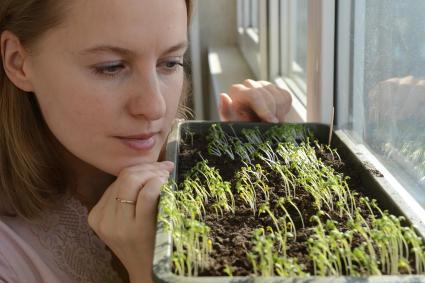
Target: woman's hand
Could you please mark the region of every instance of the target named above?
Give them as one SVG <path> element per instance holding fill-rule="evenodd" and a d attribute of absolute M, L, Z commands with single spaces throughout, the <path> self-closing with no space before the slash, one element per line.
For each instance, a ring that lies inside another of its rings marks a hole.
<path fill-rule="evenodd" d="M 243 83 L 233 85 L 230 89 L 228 93 L 221 93 L 220 96 L 219 112 L 222 121 L 262 121 L 275 123 L 280 122 L 284 122 L 285 116 L 290 110 L 292 99 L 291 95 L 285 90 L 279 88 L 275 85 L 266 81 L 255 81 L 247 79 Z"/>
<path fill-rule="evenodd" d="M 174 166 L 172 162 L 165 161 L 139 165 L 124 169 L 119 175 L 116 180 L 105 192 L 100 200 L 89 213 L 88 222 L 91 227 L 105 244 L 109 247 L 120 260 L 128 271 L 131 282 L 152 282 L 152 274 L 151 276 L 155 236 L 157 207 L 161 185 L 166 182 Z"/>

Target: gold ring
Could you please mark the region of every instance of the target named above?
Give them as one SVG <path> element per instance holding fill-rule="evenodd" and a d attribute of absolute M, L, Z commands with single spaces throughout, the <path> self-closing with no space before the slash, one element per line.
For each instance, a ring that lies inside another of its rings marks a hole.
<path fill-rule="evenodd" d="M 122 203 L 134 205 L 136 204 L 136 201 L 130 200 L 128 200 L 122 199 L 118 197 L 114 198 L 119 202 Z"/>

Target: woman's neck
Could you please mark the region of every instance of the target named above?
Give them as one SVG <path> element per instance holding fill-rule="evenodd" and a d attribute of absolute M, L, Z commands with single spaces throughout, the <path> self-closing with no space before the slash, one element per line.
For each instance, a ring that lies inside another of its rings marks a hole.
<path fill-rule="evenodd" d="M 100 199 L 106 190 L 114 181 L 116 177 L 102 171 L 79 159 L 68 152 L 66 155 L 66 162 L 69 168 L 70 174 L 70 179 L 73 181 L 70 185 L 70 190 L 73 196 L 76 198 L 85 206 L 90 210 Z"/>
<path fill-rule="evenodd" d="M 73 196 L 76 198 L 85 206 L 90 210 L 100 199 L 103 195 L 106 190 L 116 178 L 103 172 L 96 172 L 92 174 L 85 172 L 79 175 L 73 187 L 72 192 Z"/>

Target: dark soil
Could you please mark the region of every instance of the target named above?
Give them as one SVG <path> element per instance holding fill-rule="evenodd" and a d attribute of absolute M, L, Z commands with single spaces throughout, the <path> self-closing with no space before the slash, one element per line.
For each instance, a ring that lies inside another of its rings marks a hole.
<path fill-rule="evenodd" d="M 245 276 L 253 273 L 252 267 L 247 258 L 245 253 L 251 249 L 251 240 L 254 230 L 261 227 L 273 226 L 271 220 L 253 214 L 252 210 L 235 193 L 236 213 L 225 213 L 221 219 L 217 219 L 213 209 L 207 210 L 206 224 L 211 227 L 211 234 L 213 242 L 212 262 L 209 269 L 200 272 L 199 276 L 227 276 L 223 269 L 228 265 L 234 267 L 233 276 Z M 235 173 L 241 166 L 240 161 L 226 158 L 213 156 L 208 154 L 206 137 L 195 135 L 181 144 L 178 165 L 179 183 L 184 177 L 185 173 L 203 158 L 208 160 L 208 165 L 217 168 L 225 181 L 231 182 L 233 190 L 235 182 L 234 177 Z M 293 209 L 290 213 L 294 219 L 297 230 L 297 241 L 288 241 L 288 256 L 298 258 L 298 262 L 305 265 L 305 271 L 314 274 L 312 262 L 306 257 L 308 256 L 306 241 L 311 236 L 311 230 L 307 221 L 303 230 L 298 213 Z M 350 177 L 348 182 L 351 189 L 359 192 L 359 196 L 370 196 L 367 191 L 362 185 L 358 174 L 349 164 L 335 160 L 325 152 L 316 152 L 319 157 L 328 165 L 332 166 L 336 171 Z M 313 198 L 304 190 L 298 187 L 296 204 L 302 212 L 305 222 L 318 212 L 313 205 Z M 272 189 L 270 196 L 270 207 L 274 207 L 276 201 L 283 191 L 277 177 L 269 178 Z M 337 214 L 331 211 L 325 211 L 337 222 L 340 230 L 344 231 L 344 225 L 348 219 L 340 218 Z M 361 208 L 367 219 L 368 212 L 365 207 Z M 262 195 L 258 193 L 257 198 L 264 202 Z M 381 173 L 375 171 L 373 173 L 378 175 Z"/>

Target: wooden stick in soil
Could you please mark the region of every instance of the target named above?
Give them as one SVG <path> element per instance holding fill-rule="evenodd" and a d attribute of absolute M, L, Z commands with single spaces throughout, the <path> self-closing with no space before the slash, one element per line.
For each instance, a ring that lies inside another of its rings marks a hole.
<path fill-rule="evenodd" d="M 335 111 L 334 110 L 334 105 L 332 108 L 332 112 L 330 126 L 329 136 L 328 143 L 329 147 L 331 144 L 332 137 L 334 122 L 334 115 Z"/>

